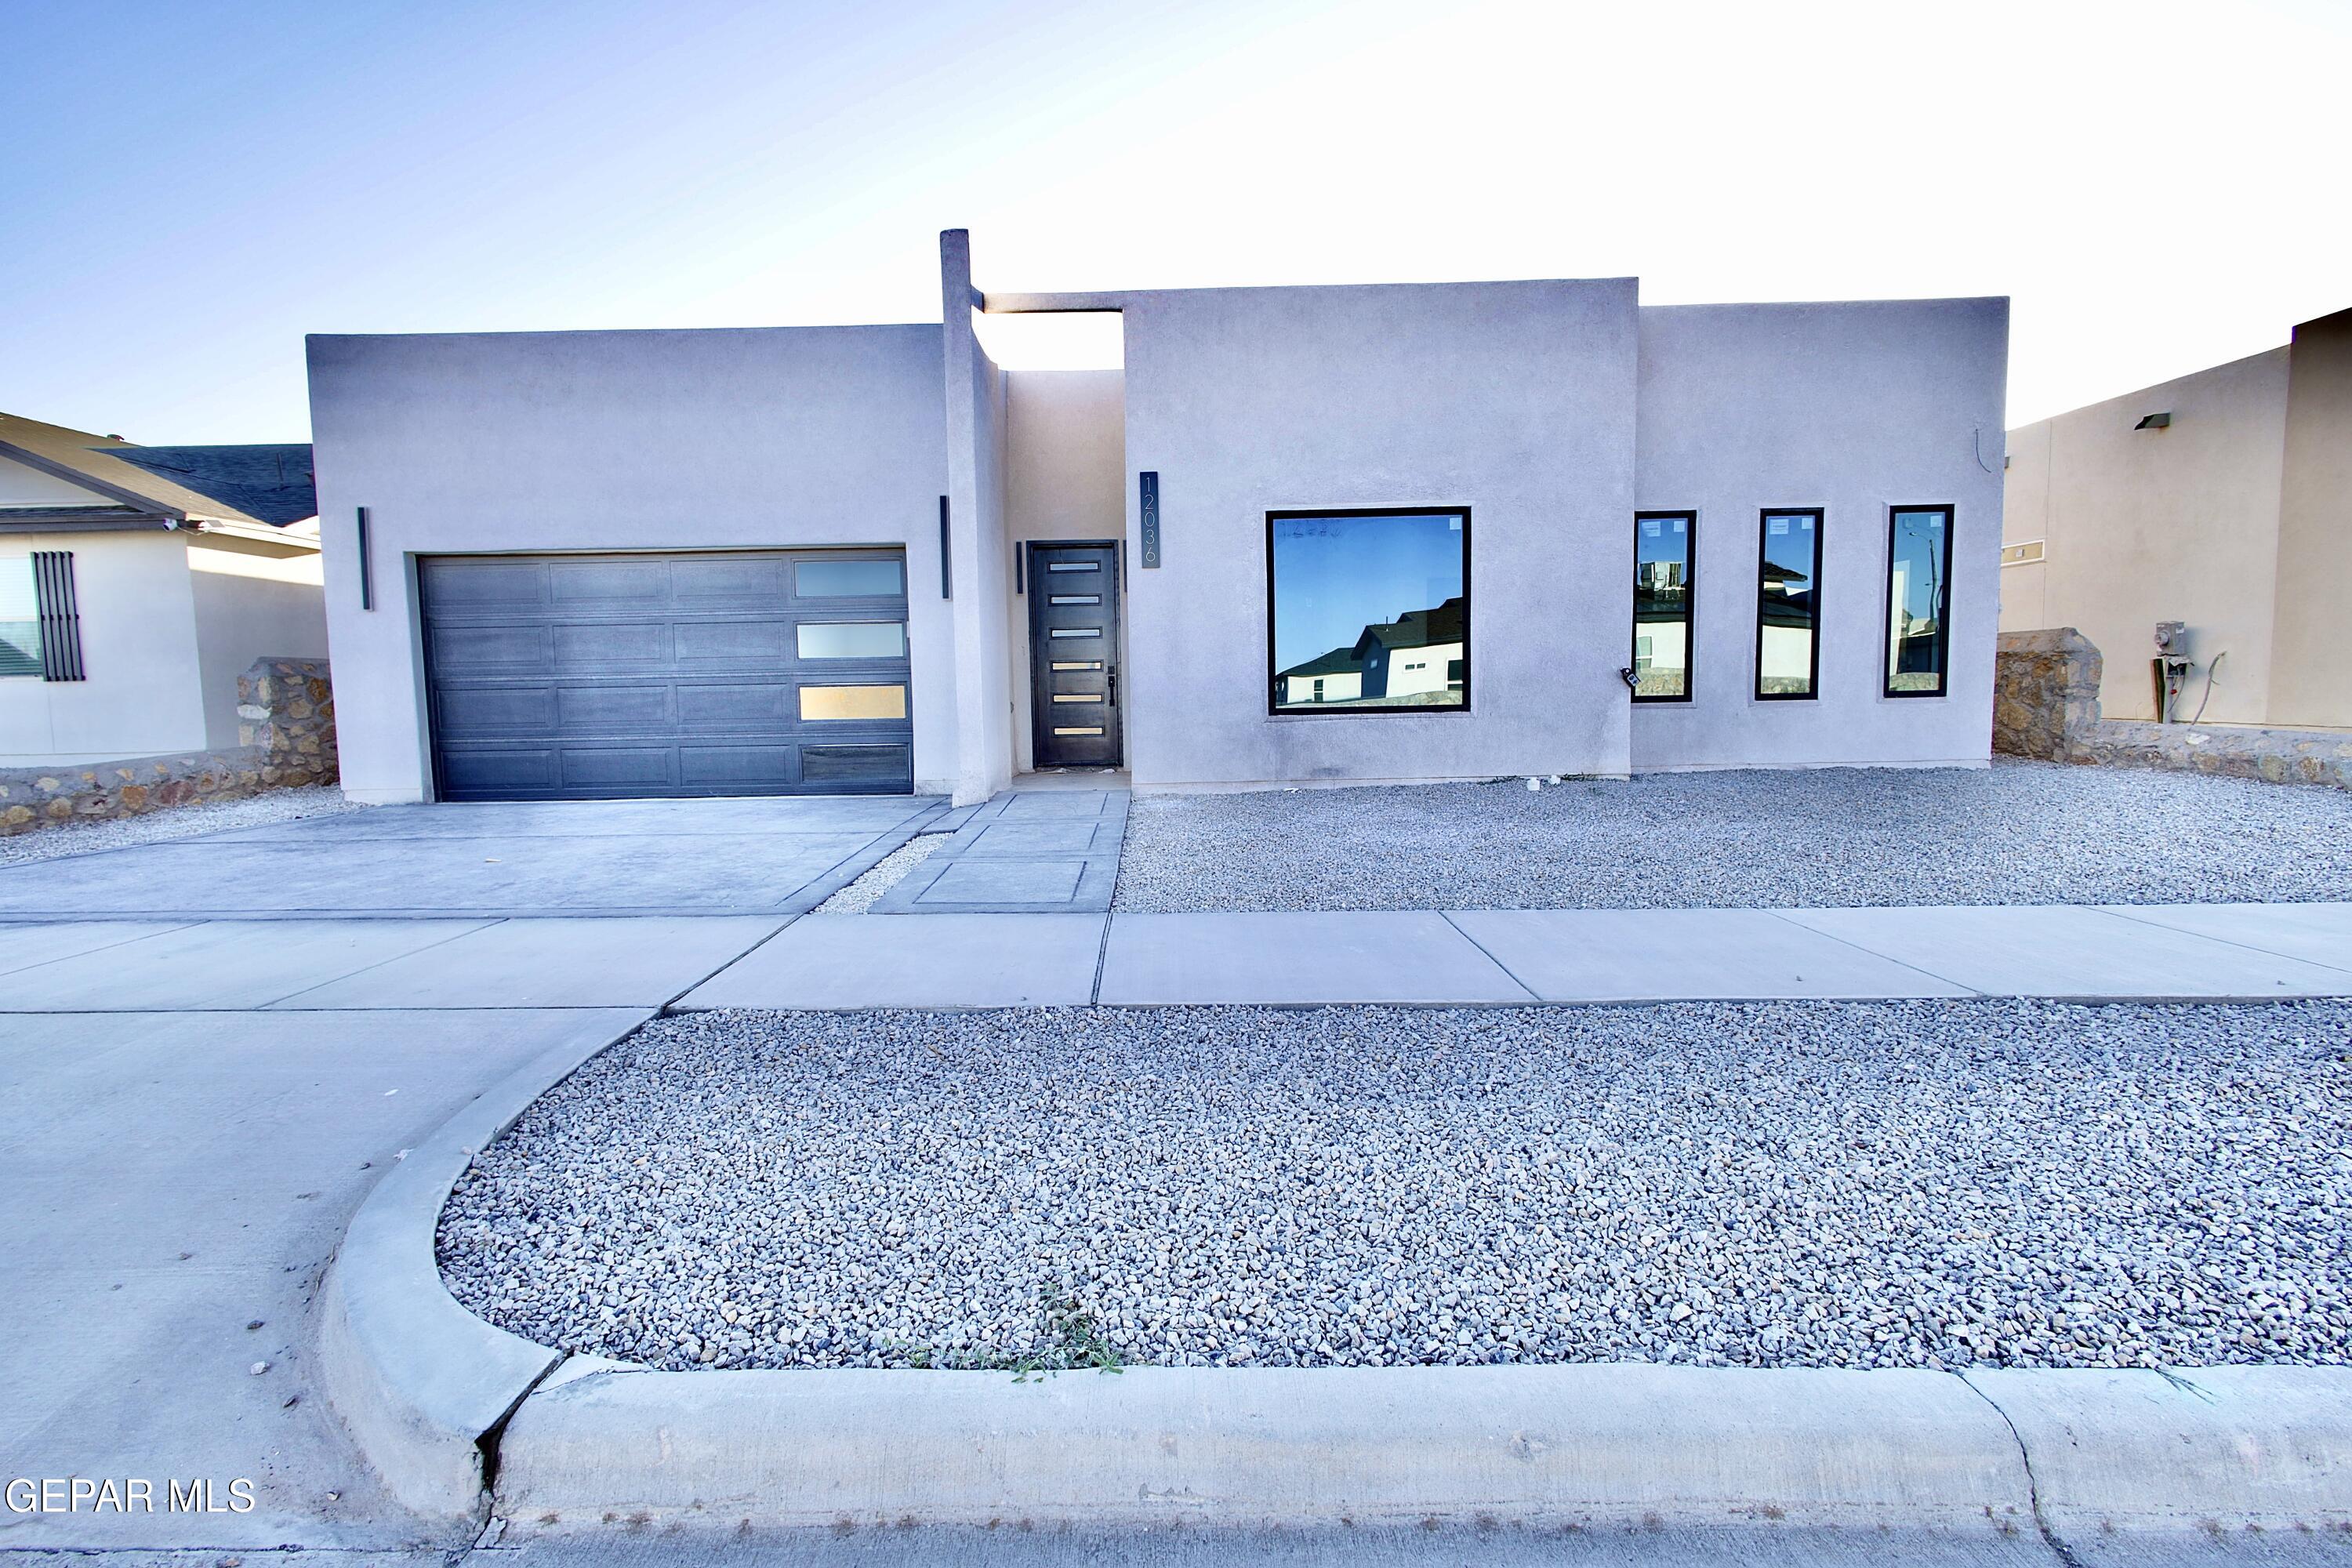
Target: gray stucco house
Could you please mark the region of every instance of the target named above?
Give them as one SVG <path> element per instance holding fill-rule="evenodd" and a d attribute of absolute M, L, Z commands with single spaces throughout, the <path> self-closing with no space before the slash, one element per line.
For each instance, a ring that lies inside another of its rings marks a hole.
<path fill-rule="evenodd" d="M 1037 767 L 1119 765 L 1143 791 L 1746 766 L 1984 765 L 1990 753 L 2008 310 L 2003 299 L 1644 308 L 1634 279 L 1040 294 L 977 291 L 962 230 L 942 237 L 943 325 L 311 338 L 314 442 L 345 790 L 362 801 L 925 790 L 974 801 Z M 1118 311 L 1123 370 L 1006 374 L 981 350 L 974 312 Z"/>

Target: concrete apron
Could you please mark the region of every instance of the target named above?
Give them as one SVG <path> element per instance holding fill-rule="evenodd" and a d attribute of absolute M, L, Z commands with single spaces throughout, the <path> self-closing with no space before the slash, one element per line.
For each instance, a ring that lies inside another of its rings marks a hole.
<path fill-rule="evenodd" d="M 2254 1531 L 2347 1543 L 2352 1530 L 2352 1367 L 2222 1367 L 2178 1371 L 1889 1371 L 1703 1369 L 1642 1364 L 1311 1369 L 1139 1368 L 1015 1381 L 1010 1373 L 847 1369 L 670 1373 L 557 1352 L 496 1329 L 462 1309 L 442 1285 L 434 1253 L 437 1215 L 475 1154 L 607 1042 L 553 1049 L 484 1094 L 386 1175 L 355 1216 L 330 1275 L 319 1347 L 328 1392 L 369 1459 L 401 1501 L 431 1516 L 509 1519 L 555 1531 L 654 1524 L 715 1529 L 1047 1523 L 1124 1527 L 1546 1522 L 1706 1530 L 1901 1530 L 2062 1543 L 2086 1562 L 2150 1531 L 2209 1545 Z"/>

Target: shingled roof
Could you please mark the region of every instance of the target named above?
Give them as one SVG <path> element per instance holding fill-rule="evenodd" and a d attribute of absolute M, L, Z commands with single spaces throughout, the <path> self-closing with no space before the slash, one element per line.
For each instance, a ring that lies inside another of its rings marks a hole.
<path fill-rule="evenodd" d="M 77 511 L 48 502 L 38 508 L 0 508 L 0 522 L 40 523 L 42 512 L 100 520 L 119 512 L 126 527 L 214 522 L 279 529 L 316 515 L 310 446 L 301 444 L 215 447 L 155 447 L 0 413 L 0 456 L 90 490 L 91 505 Z"/>
<path fill-rule="evenodd" d="M 1409 612 L 1391 622 L 1368 625 L 1356 646 L 1360 653 L 1369 641 L 1377 641 L 1392 651 L 1463 642 L 1465 616 L 1463 597 L 1450 597 L 1433 608 Z"/>

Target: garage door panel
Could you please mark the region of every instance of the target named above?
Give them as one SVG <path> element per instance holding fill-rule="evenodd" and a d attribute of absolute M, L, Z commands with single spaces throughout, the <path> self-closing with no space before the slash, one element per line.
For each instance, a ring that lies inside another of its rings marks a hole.
<path fill-rule="evenodd" d="M 553 605 L 571 606 L 623 606 L 639 609 L 663 606 L 669 596 L 669 570 L 666 560 L 618 558 L 553 563 L 549 569 L 550 599 Z"/>
<path fill-rule="evenodd" d="M 729 733 L 748 731 L 774 731 L 793 728 L 798 708 L 793 687 L 788 683 L 757 684 L 683 684 L 676 689 L 679 726 L 687 732 Z"/>
<path fill-rule="evenodd" d="M 562 732 L 627 736 L 671 736 L 679 728 L 671 688 L 667 685 L 623 686 L 565 686 L 556 691 L 556 724 Z"/>
<path fill-rule="evenodd" d="M 554 628 L 554 660 L 559 672 L 593 675 L 621 667 L 635 666 L 650 668 L 668 668 L 673 662 L 673 627 L 662 622 L 564 624 Z"/>
<path fill-rule="evenodd" d="M 913 781 L 903 597 L 874 595 L 876 586 L 904 584 L 903 562 L 877 552 L 777 552 L 742 554 L 593 555 L 527 559 L 438 557 L 419 562 L 439 793 L 452 799 L 911 791 Z M 803 658 L 803 624 L 850 621 L 881 623 L 888 629 L 813 634 L 807 644 L 862 657 Z M 865 593 L 808 595 L 808 584 Z"/>
<path fill-rule="evenodd" d="M 553 671 L 551 628 L 537 626 L 445 626 L 436 628 L 431 641 L 432 668 L 436 674 L 484 672 L 542 674 Z"/>
<path fill-rule="evenodd" d="M 794 624 L 786 618 L 771 621 L 685 621 L 676 626 L 677 658 L 682 667 L 697 664 L 749 665 L 768 669 L 780 667 L 793 658 Z"/>
<path fill-rule="evenodd" d="M 862 789 L 899 793 L 912 790 L 911 748 L 902 743 L 806 745 L 801 749 L 803 784 L 810 789 L 854 790 Z"/>
<path fill-rule="evenodd" d="M 448 738 L 489 738 L 546 734 L 556 729 L 559 721 L 558 691 L 543 686 L 451 686 L 443 688 L 436 711 L 441 731 Z"/>
<path fill-rule="evenodd" d="M 623 746 L 565 747 L 560 752 L 561 780 L 564 786 L 594 790 L 635 789 L 659 790 L 675 783 L 672 748 L 666 746 L 626 747 Z"/>
<path fill-rule="evenodd" d="M 498 798 L 508 792 L 543 793 L 559 789 L 561 782 L 556 752 L 551 748 L 510 749 L 478 749 L 459 747 L 445 749 L 441 758 L 442 789 L 450 797 Z"/>
<path fill-rule="evenodd" d="M 791 745 L 686 745 L 679 748 L 680 778 L 688 785 L 716 790 L 724 786 L 732 794 L 792 780 L 797 748 Z"/>
<path fill-rule="evenodd" d="M 543 605 L 549 599 L 547 564 L 541 562 L 475 558 L 452 566 L 449 558 L 422 562 L 419 574 L 438 608 L 455 614 L 497 612 Z"/>
<path fill-rule="evenodd" d="M 677 560 L 673 563 L 670 579 L 674 605 L 681 611 L 720 610 L 737 606 L 751 606 L 772 610 L 788 601 L 791 591 L 789 561 L 774 558 L 709 558 Z"/>

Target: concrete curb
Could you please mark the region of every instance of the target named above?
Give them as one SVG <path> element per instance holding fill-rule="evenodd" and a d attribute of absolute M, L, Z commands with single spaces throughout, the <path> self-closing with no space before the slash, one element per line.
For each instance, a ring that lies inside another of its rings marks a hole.
<path fill-rule="evenodd" d="M 1986 1370 L 1963 1374 L 2013 1426 L 2032 1474 L 2041 1518 L 2049 1529 L 2068 1539 L 2095 1539 L 2112 1530 L 2188 1530 L 2205 1534 L 2306 1531 L 2352 1531 L 2352 1367 L 2237 1365 L 2171 1371 Z"/>
<path fill-rule="evenodd" d="M 615 1512 L 658 1521 L 698 1514 L 730 1526 L 1020 1521 L 1138 1525 L 1411 1521 L 1491 1517 L 1637 1523 L 2032 1528 L 2032 1485 L 2007 1423 L 1956 1377 L 1925 1372 L 1698 1370 L 1643 1364 L 1528 1367 L 1256 1369 L 1138 1368 L 1118 1375 L 1077 1372 L 1021 1384 L 1004 1373 L 850 1370 L 684 1373 L 608 1370 L 543 1385 L 520 1406 L 500 1437 L 499 1511 L 588 1522 Z"/>
<path fill-rule="evenodd" d="M 2203 1547 L 2242 1531 L 2352 1533 L 2352 1366 L 1975 1372 L 1701 1369 L 1640 1364 L 1318 1369 L 1139 1368 L 1016 1383 L 1009 1373 L 846 1369 L 670 1373 L 560 1352 L 494 1328 L 460 1308 L 441 1282 L 434 1244 L 440 1210 L 472 1159 L 550 1089 L 654 1015 L 619 1009 L 583 1013 L 582 1033 L 502 1079 L 412 1152 L 363 1202 L 329 1271 L 319 1350 L 326 1390 L 369 1459 L 402 1503 L 430 1516 L 481 1518 L 486 1507 L 565 1529 L 611 1519 L 760 1526 L 1043 1523 L 1120 1527 L 1522 1521 L 1699 1528 L 1922 1529 L 2063 1543 L 2083 1562 L 2160 1535 Z"/>
<path fill-rule="evenodd" d="M 583 1010 L 581 1031 L 492 1086 L 393 1166 L 361 1205 L 327 1274 L 320 1305 L 318 1351 L 322 1385 L 359 1446 L 397 1500 L 416 1512 L 444 1518 L 479 1517 L 489 1476 L 481 1443 L 563 1355 L 488 1324 L 458 1305 L 441 1282 L 435 1248 L 438 1215 L 472 1159 L 550 1089 L 654 1015 L 647 1009 Z"/>

